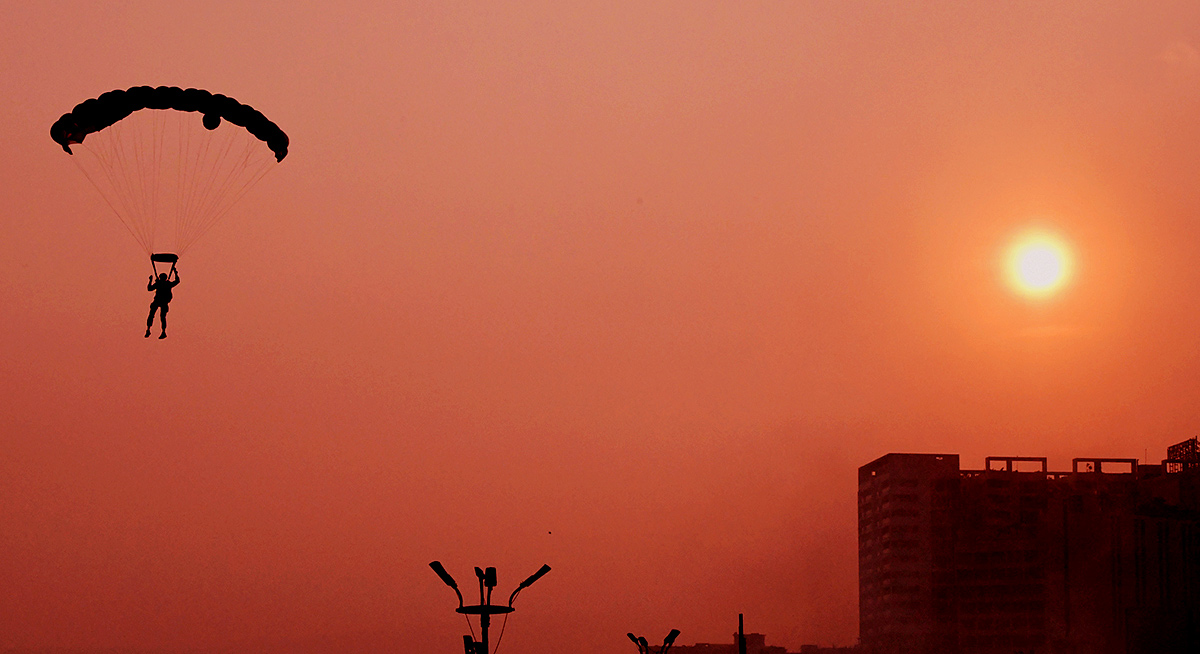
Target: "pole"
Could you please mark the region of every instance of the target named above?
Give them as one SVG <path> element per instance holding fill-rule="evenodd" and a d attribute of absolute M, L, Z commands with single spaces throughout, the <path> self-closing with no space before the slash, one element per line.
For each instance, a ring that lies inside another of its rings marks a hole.
<path fill-rule="evenodd" d="M 744 621 L 743 614 L 739 613 L 738 647 L 738 654 L 747 654 L 747 646 L 744 631 Z"/>
<path fill-rule="evenodd" d="M 479 654 L 488 654 L 488 634 L 490 622 L 490 614 L 484 613 L 480 615 L 481 629 L 481 641 L 478 646 L 480 651 Z"/>

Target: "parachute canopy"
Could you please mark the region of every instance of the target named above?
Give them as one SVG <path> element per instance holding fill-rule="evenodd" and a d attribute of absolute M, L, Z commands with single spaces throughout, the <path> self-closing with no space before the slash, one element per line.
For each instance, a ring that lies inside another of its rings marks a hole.
<path fill-rule="evenodd" d="M 62 146 L 68 154 L 73 154 L 69 145 L 82 143 L 87 135 L 100 131 L 142 109 L 173 110 L 202 113 L 204 128 L 215 130 L 223 119 L 244 129 L 263 142 L 274 152 L 277 162 L 281 162 L 286 155 L 289 141 L 287 135 L 275 124 L 258 111 L 227 96 L 193 88 L 139 86 L 124 90 L 110 91 L 76 105 L 73 110 L 59 118 L 51 128 L 51 138 Z"/>
<path fill-rule="evenodd" d="M 169 251 L 179 255 L 220 220 L 251 187 L 287 155 L 289 139 L 283 131 L 260 112 L 229 97 L 194 88 L 138 86 L 125 90 L 111 91 L 81 103 L 54 123 L 49 134 L 72 158 L 148 255 Z"/>

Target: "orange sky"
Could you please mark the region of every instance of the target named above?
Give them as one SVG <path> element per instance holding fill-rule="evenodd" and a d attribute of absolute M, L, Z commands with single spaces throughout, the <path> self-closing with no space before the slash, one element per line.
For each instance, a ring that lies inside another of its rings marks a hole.
<path fill-rule="evenodd" d="M 955 451 L 973 468 L 987 455 L 1046 455 L 1059 470 L 1074 456 L 1163 456 L 1166 445 L 1195 435 L 1200 373 L 1200 6 L 1193 1 L 1012 3 L 638 2 L 373 3 L 334 9 L 327 3 L 4 3 L 0 31 L 0 334 L 0 647 L 221 648 L 272 652 L 460 652 L 464 624 L 427 562 L 439 558 L 469 588 L 471 565 L 498 565 L 502 592 L 546 562 L 555 570 L 521 597 L 501 652 L 629 651 L 624 634 L 683 630 L 680 642 L 727 641 L 739 611 L 774 644 L 851 643 L 857 636 L 855 468 L 888 451 Z M 228 94 L 261 110 L 291 135 L 290 156 L 181 261 L 168 341 L 141 339 L 148 262 L 47 130 L 79 100 L 138 84 L 194 86 Z M 1006 287 L 1001 262 L 1010 241 L 1032 226 L 1055 230 L 1075 251 L 1072 284 L 1048 300 L 1023 299 Z"/>

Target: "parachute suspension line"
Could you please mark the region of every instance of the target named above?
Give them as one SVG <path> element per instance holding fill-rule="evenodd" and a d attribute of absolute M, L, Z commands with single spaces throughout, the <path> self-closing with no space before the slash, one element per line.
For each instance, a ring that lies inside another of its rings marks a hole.
<path fill-rule="evenodd" d="M 95 159 L 99 168 L 111 186 L 113 193 L 107 192 L 94 177 L 80 159 L 75 159 L 75 163 L 97 189 L 123 225 L 149 255 L 149 249 L 144 232 L 135 218 L 137 209 L 131 204 L 133 198 L 127 171 L 120 164 L 120 154 L 115 148 L 111 140 L 93 140 L 94 148 L 81 144 Z M 124 208 L 124 212 L 117 209 L 117 204 Z"/>
<path fill-rule="evenodd" d="M 132 162 L 133 166 L 121 166 L 122 170 L 127 170 L 132 167 L 136 169 L 136 175 L 133 179 L 133 189 L 136 193 L 135 200 L 137 204 L 139 216 L 145 228 L 146 239 L 143 244 L 146 249 L 153 253 L 152 231 L 150 227 L 151 216 L 148 209 L 146 195 L 146 167 L 141 147 L 132 147 Z M 117 141 L 119 149 L 123 154 L 126 149 L 124 138 Z M 140 135 L 134 133 L 135 138 Z"/>
<path fill-rule="evenodd" d="M 181 145 L 180 161 L 183 165 L 180 178 L 181 208 L 176 224 L 177 235 L 192 215 L 199 184 L 199 169 L 201 160 L 206 152 L 209 140 L 205 139 L 200 144 L 193 144 L 192 131 L 185 128 L 182 120 L 180 124 L 186 136 Z"/>
<path fill-rule="evenodd" d="M 190 136 L 185 144 L 188 150 L 182 158 L 187 164 L 184 174 L 183 182 L 187 189 L 187 193 L 184 210 L 180 215 L 180 219 L 176 224 L 177 246 L 178 250 L 184 233 L 198 211 L 198 198 L 202 195 L 204 190 L 201 180 L 210 179 L 202 176 L 203 167 L 211 147 L 211 138 L 201 140 L 194 149 Z"/>
<path fill-rule="evenodd" d="M 149 244 L 152 252 L 155 248 L 156 224 L 155 190 L 157 185 L 157 171 L 155 167 L 156 124 L 158 112 L 151 112 L 149 124 L 141 135 L 146 140 L 145 147 L 136 149 L 141 167 L 141 173 L 139 177 L 142 181 L 141 187 L 146 219 L 150 237 Z"/>
<path fill-rule="evenodd" d="M 121 184 L 123 180 L 120 176 L 118 167 L 113 166 L 110 161 L 116 156 L 111 150 L 110 144 L 103 140 L 94 140 L 91 145 L 82 144 L 94 158 L 98 168 L 97 173 L 103 173 L 111 188 L 111 194 L 94 178 L 92 172 L 84 164 L 82 159 L 75 159 L 78 166 L 100 191 L 123 224 L 140 244 L 142 239 L 136 225 L 132 220 L 123 217 L 132 214 L 133 208 L 130 204 L 130 195 L 121 192 Z M 124 209 L 124 213 L 115 207 L 118 203 Z"/>
<path fill-rule="evenodd" d="M 205 233 L 228 213 L 232 207 L 238 203 L 245 194 L 273 169 L 276 163 L 271 157 L 261 157 L 261 148 L 256 148 L 255 144 L 247 143 L 243 149 L 238 165 L 242 171 L 248 174 L 239 176 L 240 184 L 236 186 L 231 185 L 230 190 L 226 195 L 224 205 L 216 207 L 213 212 L 213 217 L 208 226 L 203 229 L 198 236 Z M 260 153 L 260 157 L 255 161 L 254 152 Z"/>
<path fill-rule="evenodd" d="M 176 175 L 175 179 L 180 180 L 176 189 L 176 198 L 175 207 L 176 211 L 175 222 L 177 226 L 182 224 L 187 214 L 188 204 L 188 199 L 193 191 L 195 180 L 190 174 L 189 164 L 191 160 L 192 146 L 192 131 L 186 128 L 186 122 L 178 119 L 177 124 L 179 156 L 175 158 Z"/>
<path fill-rule="evenodd" d="M 203 227 L 214 211 L 214 206 L 218 204 L 222 196 L 227 193 L 230 182 L 237 169 L 231 165 L 225 171 L 222 163 L 230 162 L 230 153 L 234 144 L 233 131 L 225 130 L 226 134 L 219 145 L 219 153 L 212 159 L 210 169 L 206 176 L 214 181 L 202 198 L 202 203 L 194 218 L 189 224 L 189 232 L 184 236 L 190 239 L 191 231 L 196 231 Z"/>
<path fill-rule="evenodd" d="M 175 222 L 177 234 L 179 227 L 185 219 L 189 210 L 190 196 L 194 191 L 195 181 L 192 174 L 190 164 L 194 154 L 190 130 L 186 126 L 185 120 L 178 120 L 179 146 L 179 155 L 176 159 L 178 185 L 176 191 L 177 198 Z"/>
<path fill-rule="evenodd" d="M 209 161 L 213 164 L 206 169 L 207 178 L 215 181 L 202 195 L 199 208 L 191 212 L 189 222 L 179 230 L 180 252 L 184 251 L 216 225 L 247 192 L 273 167 L 274 159 L 266 154 L 256 141 L 239 138 L 240 132 L 225 130 L 223 141 L 215 148 L 219 153 Z"/>
<path fill-rule="evenodd" d="M 216 133 L 212 138 L 202 139 L 197 149 L 194 157 L 186 157 L 191 163 L 191 169 L 188 175 L 190 188 L 188 198 L 186 211 L 182 214 L 182 219 L 176 226 L 177 251 L 182 252 L 189 243 L 187 237 L 192 225 L 203 213 L 204 199 L 210 191 L 214 182 L 214 171 L 220 156 L 210 156 Z M 201 180 L 209 180 L 206 187 Z"/>
<path fill-rule="evenodd" d="M 164 140 L 165 136 L 167 119 L 164 111 L 155 110 L 153 114 L 154 118 L 153 127 L 154 145 L 153 149 L 152 180 L 150 187 L 152 194 L 152 227 L 157 228 L 158 218 L 162 210 L 161 195 L 161 178 L 163 171 Z"/>
<path fill-rule="evenodd" d="M 197 173 L 199 162 L 203 149 L 203 143 L 197 145 L 193 144 L 190 130 L 186 129 L 181 120 L 181 129 L 185 135 L 181 143 L 180 162 L 182 166 L 180 181 L 180 209 L 176 223 L 177 234 L 190 216 L 198 184 Z"/>
<path fill-rule="evenodd" d="M 238 202 L 252 188 L 273 169 L 275 162 L 269 159 L 260 163 L 260 167 L 233 193 L 223 207 L 219 207 L 219 210 L 214 212 L 213 216 L 201 230 L 193 236 L 192 242 L 200 238 L 219 222 Z M 246 169 L 251 166 L 247 162 Z M 247 152 L 251 149 L 248 145 Z"/>
<path fill-rule="evenodd" d="M 139 135 L 139 129 L 122 124 L 119 130 L 110 135 L 110 142 L 115 146 L 114 150 L 117 156 L 114 163 L 123 174 L 126 181 L 125 187 L 134 207 L 131 217 L 142 235 L 142 246 L 148 252 L 153 254 L 153 232 L 151 216 L 146 206 L 146 178 Z M 124 135 L 128 132 L 132 132 L 131 138 Z M 135 139 L 133 143 L 129 143 L 130 138 Z"/>
<path fill-rule="evenodd" d="M 132 195 L 125 189 L 128 179 L 121 167 L 117 163 L 117 153 L 110 138 L 107 134 L 103 139 L 93 140 L 95 148 L 83 144 L 96 158 L 97 163 L 107 179 L 115 196 L 120 205 L 125 208 L 124 212 L 117 211 L 118 217 L 127 228 L 135 235 L 135 239 L 139 244 L 143 244 L 143 239 L 135 219 L 135 209 L 132 205 Z"/>
<path fill-rule="evenodd" d="M 234 142 L 233 138 L 226 138 L 219 154 L 214 160 L 212 168 L 212 176 L 218 179 L 205 195 L 203 203 L 194 220 L 189 225 L 188 233 L 180 236 L 187 239 L 189 245 L 198 235 L 191 232 L 206 231 L 221 204 L 223 197 L 227 195 L 235 179 L 237 168 L 230 159 L 230 153 L 233 148 Z M 221 170 L 221 162 L 231 162 L 227 170 Z"/>
<path fill-rule="evenodd" d="M 218 134 L 225 131 L 219 128 L 214 131 L 212 138 L 205 140 L 202 156 L 197 160 L 197 178 L 207 180 L 209 184 L 198 189 L 200 193 L 194 199 L 195 203 L 194 207 L 185 218 L 185 223 L 177 228 L 178 237 L 182 245 L 198 221 L 202 220 L 207 206 L 209 197 L 217 186 L 217 174 L 219 170 L 219 165 L 224 156 L 224 148 L 219 144 L 214 148 L 214 141 L 225 138 L 227 134 Z"/>
<path fill-rule="evenodd" d="M 163 112 L 155 109 L 151 114 L 152 118 L 149 137 L 151 138 L 148 161 L 148 175 L 150 182 L 147 186 L 149 205 L 150 209 L 149 213 L 151 230 L 151 247 L 155 247 L 155 236 L 157 236 L 157 229 L 160 206 L 159 200 L 162 153 Z"/>
<path fill-rule="evenodd" d="M 92 175 L 87 171 L 86 167 L 81 164 L 77 158 L 73 158 L 77 166 L 89 181 L 95 187 L 111 210 L 120 218 L 122 214 L 117 210 L 109 196 L 92 177 Z M 141 239 L 128 222 L 124 220 L 120 220 L 121 224 L 131 235 L 137 241 L 141 244 Z M 108 170 L 103 170 L 106 174 Z"/>
<path fill-rule="evenodd" d="M 144 202 L 145 188 L 143 169 L 141 165 L 140 147 L 128 147 L 124 133 L 134 131 L 125 125 L 113 125 L 119 128 L 111 134 L 107 135 L 113 157 L 107 162 L 119 172 L 123 184 L 118 186 L 118 190 L 128 197 L 128 203 L 131 208 L 129 219 L 140 235 L 139 242 L 148 253 L 152 253 L 153 248 L 150 218 L 146 211 Z M 137 136 L 136 131 L 133 136 Z"/>

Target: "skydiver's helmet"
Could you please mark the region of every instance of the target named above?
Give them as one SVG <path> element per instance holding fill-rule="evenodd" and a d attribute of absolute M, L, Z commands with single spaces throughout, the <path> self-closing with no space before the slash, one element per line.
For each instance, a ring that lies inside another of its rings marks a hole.
<path fill-rule="evenodd" d="M 160 273 L 158 276 L 158 280 L 161 281 L 166 281 L 168 278 L 168 273 Z"/>

